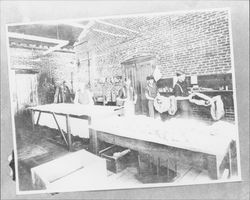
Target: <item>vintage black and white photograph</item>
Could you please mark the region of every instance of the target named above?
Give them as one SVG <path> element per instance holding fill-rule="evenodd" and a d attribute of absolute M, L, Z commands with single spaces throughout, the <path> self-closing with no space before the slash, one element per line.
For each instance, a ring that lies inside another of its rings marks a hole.
<path fill-rule="evenodd" d="M 170 186 L 239 181 L 241 180 L 235 78 L 232 42 L 230 9 L 224 8 L 219 9 L 153 13 L 51 21 L 41 21 L 7 25 L 7 34 L 12 110 L 14 121 L 14 153 L 16 170 L 14 173 L 19 193 L 35 192 L 40 193 L 117 189 Z"/>

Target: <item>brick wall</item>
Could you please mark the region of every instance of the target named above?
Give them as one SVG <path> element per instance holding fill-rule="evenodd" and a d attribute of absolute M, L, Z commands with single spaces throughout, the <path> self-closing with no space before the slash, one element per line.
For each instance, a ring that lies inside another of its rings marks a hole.
<path fill-rule="evenodd" d="M 76 74 L 75 54 L 63 52 L 55 52 L 48 54 L 45 56 L 41 56 L 44 50 L 33 49 L 29 48 L 11 47 L 10 50 L 10 64 L 12 68 L 38 69 L 39 72 L 37 76 L 38 82 L 38 98 L 39 104 L 46 104 L 46 92 L 43 86 L 46 77 L 51 83 L 52 77 L 57 85 L 61 83 L 61 82 L 65 80 L 70 84 L 72 73 Z M 41 59 L 36 59 L 38 57 Z"/>
<path fill-rule="evenodd" d="M 231 69 L 228 18 L 228 11 L 211 11 L 207 12 L 201 12 L 171 15 L 145 16 L 105 19 L 106 22 L 126 27 L 139 32 L 136 33 L 96 23 L 88 35 L 80 41 L 80 45 L 75 47 L 76 54 L 60 52 L 54 52 L 43 57 L 40 57 L 40 60 L 34 61 L 34 57 L 39 57 L 44 50 L 38 49 L 14 47 L 10 48 L 11 68 L 39 68 L 38 81 L 39 102 L 44 104 L 44 94 L 42 86 L 45 77 L 53 78 L 57 84 L 65 80 L 70 82 L 73 73 L 75 81 L 89 82 L 105 77 L 122 76 L 122 71 L 121 62 L 133 57 L 133 56 L 148 55 L 155 56 L 156 62 L 159 66 L 164 78 L 172 78 L 178 68 L 184 70 L 190 75 L 196 74 L 197 75 L 222 74 Z M 94 31 L 93 28 L 121 35 L 126 35 L 126 37 L 117 37 Z M 78 67 L 75 63 L 77 59 L 79 63 Z"/>
<path fill-rule="evenodd" d="M 115 24 L 131 28 L 140 32 L 139 34 L 133 34 L 127 31 L 128 38 L 120 38 L 98 33 L 91 31 L 85 39 L 83 37 L 84 45 L 80 45 L 75 48 L 77 57 L 81 60 L 87 59 L 86 52 L 90 51 L 91 63 L 91 77 L 108 77 L 118 75 L 122 75 L 121 66 L 121 62 L 136 55 L 151 55 L 156 56 L 156 64 L 160 65 L 160 69 L 164 78 L 172 77 L 177 69 L 185 70 L 190 75 L 194 74 L 198 75 L 219 74 L 224 73 L 231 69 L 228 16 L 228 11 L 216 11 L 189 13 L 176 15 L 146 16 L 141 17 L 109 19 L 105 21 Z M 116 31 L 110 28 L 109 32 Z M 121 34 L 126 32 L 119 30 Z"/>

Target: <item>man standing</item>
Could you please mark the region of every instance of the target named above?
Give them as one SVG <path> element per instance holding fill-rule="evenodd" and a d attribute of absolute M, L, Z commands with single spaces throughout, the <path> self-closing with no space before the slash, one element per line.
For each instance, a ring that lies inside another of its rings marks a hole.
<path fill-rule="evenodd" d="M 135 114 L 135 105 L 137 100 L 137 96 L 134 89 L 131 85 L 131 80 L 127 78 L 125 78 L 125 83 L 123 87 L 119 90 L 118 95 L 116 101 L 117 99 L 117 105 L 119 106 L 123 106 L 124 108 L 124 115 L 129 116 L 131 116 Z"/>
<path fill-rule="evenodd" d="M 187 88 L 186 77 L 185 73 L 183 71 L 179 71 L 176 73 L 177 79 L 177 81 L 174 87 L 173 92 L 174 96 L 176 97 L 177 103 L 178 113 L 182 115 L 183 116 L 189 116 L 191 113 L 192 112 L 191 107 L 189 101 L 189 92 Z"/>
<path fill-rule="evenodd" d="M 67 85 L 66 81 L 63 81 L 61 85 L 57 86 L 56 89 L 54 97 L 54 103 L 72 103 L 72 99 L 70 90 L 68 86 Z"/>
<path fill-rule="evenodd" d="M 149 76 L 147 78 L 146 77 L 147 85 L 145 89 L 145 96 L 148 101 L 148 105 L 149 117 L 155 118 L 155 112 L 156 112 L 154 108 L 154 99 L 156 98 L 157 94 L 157 88 L 155 83 L 154 78 L 153 76 Z"/>

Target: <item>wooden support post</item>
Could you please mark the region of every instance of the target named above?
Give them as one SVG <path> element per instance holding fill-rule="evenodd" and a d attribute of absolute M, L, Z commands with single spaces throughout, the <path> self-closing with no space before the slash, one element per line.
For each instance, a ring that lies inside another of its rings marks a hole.
<path fill-rule="evenodd" d="M 229 170 L 229 175 L 231 179 L 232 176 L 232 156 L 231 147 L 231 143 L 229 146 L 228 152 L 228 156 Z"/>
<path fill-rule="evenodd" d="M 66 123 L 68 138 L 68 143 L 69 151 L 73 150 L 72 149 L 71 133 L 70 121 L 68 113 L 66 116 Z"/>
<path fill-rule="evenodd" d="M 98 155 L 99 151 L 98 153 L 99 149 L 99 142 L 98 138 L 97 131 L 92 129 L 89 129 L 90 138 L 90 142 L 89 147 L 90 151 L 95 154 Z"/>
<path fill-rule="evenodd" d="M 210 177 L 211 178 L 216 180 L 217 178 L 218 180 L 219 170 L 219 166 L 217 165 L 216 156 L 209 155 L 207 158 L 207 165 L 208 173 Z"/>
<path fill-rule="evenodd" d="M 139 151 L 137 156 L 138 160 L 138 173 L 140 176 L 141 173 L 141 169 L 140 171 L 141 167 L 141 163 Z"/>
<path fill-rule="evenodd" d="M 150 159 L 150 155 L 148 154 L 146 155 L 147 159 L 147 165 L 150 171 L 152 169 L 151 160 Z"/>
<path fill-rule="evenodd" d="M 92 117 L 88 116 L 88 125 L 91 125 L 92 120 L 91 122 L 91 118 Z"/>
<path fill-rule="evenodd" d="M 38 124 L 40 119 L 41 113 L 41 111 L 39 111 L 38 117 L 36 123 L 37 126 Z"/>
<path fill-rule="evenodd" d="M 157 175 L 159 178 L 160 174 L 160 158 L 158 156 L 156 169 L 157 171 Z"/>
<path fill-rule="evenodd" d="M 167 172 L 167 181 L 169 178 L 169 166 L 168 162 L 170 161 L 166 160 L 166 164 Z"/>
<path fill-rule="evenodd" d="M 52 112 L 53 117 L 55 121 L 59 131 L 60 131 L 61 134 L 66 144 L 69 145 L 66 139 L 62 130 L 59 125 L 59 123 L 58 123 L 54 113 Z"/>
<path fill-rule="evenodd" d="M 177 166 L 177 161 L 175 161 L 175 176 L 177 176 L 177 169 L 178 171 Z"/>
<path fill-rule="evenodd" d="M 34 116 L 35 112 L 32 108 L 30 111 L 31 117 L 32 128 L 33 132 L 35 128 L 35 123 Z"/>

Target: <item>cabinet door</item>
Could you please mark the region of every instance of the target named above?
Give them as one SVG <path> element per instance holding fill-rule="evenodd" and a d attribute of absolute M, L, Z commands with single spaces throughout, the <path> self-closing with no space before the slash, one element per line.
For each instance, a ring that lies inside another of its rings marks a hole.
<path fill-rule="evenodd" d="M 131 80 L 131 83 L 136 92 L 137 96 L 137 101 L 135 109 L 136 114 L 143 114 L 147 115 L 148 114 L 148 110 L 147 101 L 145 96 L 146 78 L 148 76 L 153 74 L 154 66 L 154 61 L 152 60 L 149 61 L 141 62 L 135 64 L 127 65 L 123 66 L 125 67 L 125 76 Z"/>

